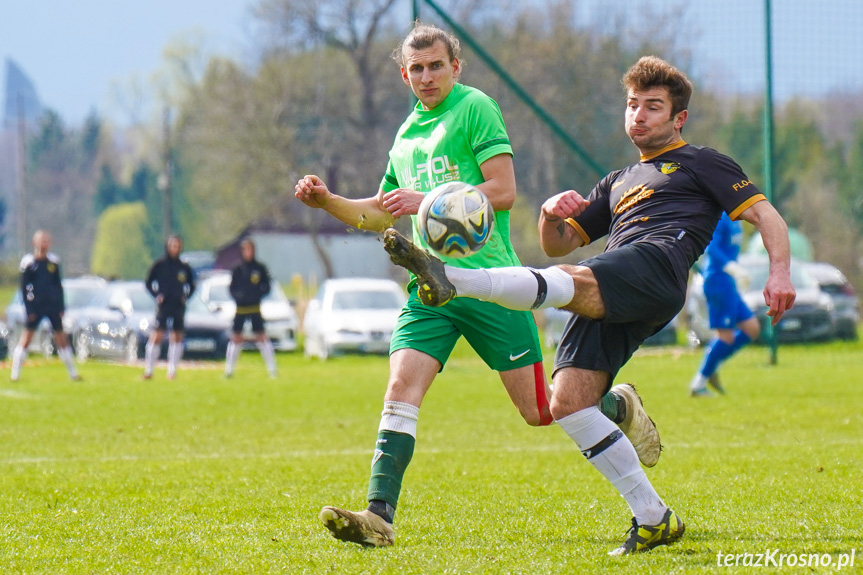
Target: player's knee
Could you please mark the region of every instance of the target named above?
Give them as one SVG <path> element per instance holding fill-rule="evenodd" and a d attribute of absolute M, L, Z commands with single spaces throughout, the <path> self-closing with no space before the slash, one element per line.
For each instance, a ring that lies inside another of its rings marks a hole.
<path fill-rule="evenodd" d="M 543 422 L 539 409 L 535 407 L 533 408 L 524 408 L 520 407 L 519 411 L 526 424 L 532 427 L 537 427 L 549 424 Z M 550 416 L 550 410 L 549 412 L 549 418 Z"/>

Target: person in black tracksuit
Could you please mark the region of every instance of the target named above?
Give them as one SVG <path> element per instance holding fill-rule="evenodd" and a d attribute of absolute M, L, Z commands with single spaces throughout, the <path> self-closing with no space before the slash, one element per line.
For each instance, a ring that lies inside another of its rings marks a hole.
<path fill-rule="evenodd" d="M 180 237 L 172 234 L 166 242 L 165 257 L 156 261 L 149 271 L 145 283 L 148 290 L 156 300 L 157 306 L 156 319 L 145 350 L 145 379 L 151 379 L 155 362 L 166 330 L 170 329 L 171 334 L 168 351 L 168 364 L 167 373 L 169 380 L 175 377 L 177 365 L 182 356 L 183 346 L 184 319 L 187 301 L 196 289 L 192 268 L 186 263 L 179 260 L 183 245 Z"/>
<path fill-rule="evenodd" d="M 11 381 L 17 381 L 34 333 L 43 319 L 47 318 L 51 325 L 58 354 L 66 366 L 70 377 L 74 382 L 81 379 L 75 368 L 72 351 L 62 325 L 62 317 L 65 311 L 64 293 L 61 278 L 59 257 L 49 251 L 52 240 L 51 234 L 44 230 L 38 230 L 33 237 L 34 253 L 25 255 L 20 264 L 21 278 L 20 284 L 26 313 L 25 328 L 20 340 L 14 350 L 11 372 Z"/>
<path fill-rule="evenodd" d="M 233 270 L 229 292 L 236 303 L 236 312 L 233 324 L 233 335 L 227 349 L 225 376 L 232 377 L 235 364 L 242 348 L 243 338 L 242 332 L 246 322 L 251 322 L 252 330 L 256 338 L 256 344 L 261 353 L 271 377 L 276 377 L 275 355 L 272 343 L 265 333 L 264 321 L 261 312 L 261 301 L 270 292 L 271 284 L 270 275 L 267 266 L 255 259 L 255 243 L 247 238 L 240 243 L 242 262 Z"/>

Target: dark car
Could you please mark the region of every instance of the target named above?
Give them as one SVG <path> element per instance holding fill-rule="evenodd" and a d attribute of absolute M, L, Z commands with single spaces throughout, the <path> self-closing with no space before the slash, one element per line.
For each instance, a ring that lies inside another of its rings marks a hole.
<path fill-rule="evenodd" d="M 819 289 L 818 283 L 808 274 L 805 263 L 791 258 L 791 279 L 797 293 L 794 306 L 785 312 L 775 330 L 777 340 L 781 343 L 797 343 L 829 340 L 835 337 L 833 321 L 833 304 L 829 296 Z M 765 329 L 770 319 L 766 314 L 768 309 L 764 301 L 763 291 L 768 277 L 769 259 L 761 255 L 743 254 L 738 261 L 743 271 L 740 277 L 736 278 L 741 297 L 758 319 L 762 329 L 759 342 L 764 343 Z M 707 306 L 703 291 L 703 277 L 696 273 L 692 278 L 688 291 L 686 307 L 689 316 L 690 340 L 705 344 L 712 339 L 708 318 Z"/>
<path fill-rule="evenodd" d="M 95 357 L 133 362 L 142 357 L 156 315 L 156 302 L 141 281 L 118 281 L 110 283 L 104 292 L 91 301 L 78 325 L 75 340 L 76 355 L 79 362 Z M 193 296 L 188 303 L 185 319 L 185 347 L 184 356 L 216 358 L 224 357 L 230 335 L 230 323 L 211 313 L 199 298 Z M 160 355 L 165 358 L 168 342 L 167 336 L 163 341 Z"/>

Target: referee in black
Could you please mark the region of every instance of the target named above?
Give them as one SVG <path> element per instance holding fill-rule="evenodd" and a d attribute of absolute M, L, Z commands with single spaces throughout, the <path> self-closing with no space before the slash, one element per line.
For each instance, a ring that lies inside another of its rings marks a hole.
<path fill-rule="evenodd" d="M 233 271 L 230 286 L 230 293 L 236 304 L 236 312 L 233 324 L 233 336 L 227 347 L 225 377 L 232 377 L 235 365 L 242 348 L 243 342 L 242 332 L 245 324 L 251 322 L 252 330 L 256 338 L 256 344 L 261 353 L 271 378 L 275 378 L 277 373 L 273 346 L 265 331 L 264 321 L 261 312 L 261 301 L 271 290 L 271 280 L 268 267 L 255 259 L 255 244 L 251 239 L 247 238 L 240 242 L 242 261 Z"/>
<path fill-rule="evenodd" d="M 64 293 L 61 281 L 60 264 L 59 257 L 49 251 L 52 243 L 52 235 L 44 230 L 37 230 L 33 237 L 33 253 L 25 255 L 20 264 L 21 279 L 20 284 L 26 313 L 25 328 L 20 340 L 14 350 L 11 371 L 11 381 L 18 381 L 22 365 L 27 355 L 27 349 L 31 342 L 34 333 L 43 319 L 47 318 L 51 325 L 58 354 L 65 365 L 71 379 L 76 382 L 81 379 L 75 367 L 72 351 L 62 325 L 62 317 L 65 311 Z"/>
<path fill-rule="evenodd" d="M 168 350 L 167 378 L 174 379 L 177 366 L 182 356 L 183 349 L 184 318 L 188 299 L 196 289 L 192 268 L 186 263 L 180 260 L 183 244 L 180 236 L 172 235 L 166 240 L 165 256 L 154 263 L 147 276 L 146 287 L 156 300 L 157 312 L 155 323 L 145 348 L 145 367 L 144 380 L 152 377 L 154 367 L 166 330 L 170 329 L 170 340 Z"/>

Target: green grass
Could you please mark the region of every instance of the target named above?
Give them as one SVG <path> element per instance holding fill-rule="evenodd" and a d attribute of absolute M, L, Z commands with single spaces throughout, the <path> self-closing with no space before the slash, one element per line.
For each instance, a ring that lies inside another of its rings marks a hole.
<path fill-rule="evenodd" d="M 95 362 L 79 366 L 85 382 L 73 385 L 57 360 L 31 360 L 18 383 L 0 382 L 0 564 L 4 573 L 533 573 L 748 573 L 750 567 L 717 568 L 717 553 L 849 553 L 856 549 L 856 571 L 863 565 L 863 539 L 860 528 L 863 431 L 863 343 L 836 343 L 817 346 L 780 348 L 779 365 L 767 366 L 767 349 L 751 347 L 733 359 L 723 371 L 728 397 L 691 400 L 685 390 L 702 352 L 655 350 L 634 357 L 619 379 L 636 381 L 667 447 L 657 467 L 647 471 L 656 488 L 687 522 L 686 536 L 677 544 L 632 558 L 610 558 L 605 555 L 621 541 L 631 517 L 624 501 L 586 461 L 558 427 L 536 429 L 524 426 L 495 377 L 463 345 L 432 387 L 421 410 L 417 450 L 407 474 L 396 521 L 396 546 L 386 549 L 366 549 L 333 540 L 316 518 L 321 505 L 362 508 L 388 367 L 382 357 L 346 357 L 327 362 L 307 361 L 299 354 L 280 354 L 280 380 L 268 380 L 258 354 L 243 355 L 234 380 L 222 380 L 219 364 L 180 371 L 177 381 L 166 381 L 163 368 L 151 382 L 140 381 L 141 369 Z M 833 572 L 784 568 L 782 572 Z"/>

